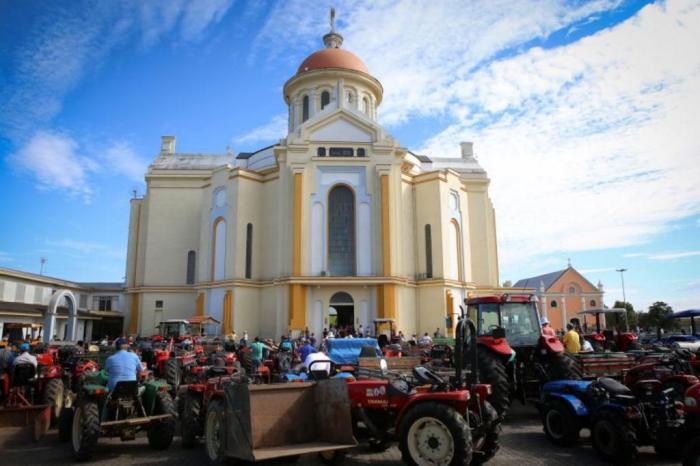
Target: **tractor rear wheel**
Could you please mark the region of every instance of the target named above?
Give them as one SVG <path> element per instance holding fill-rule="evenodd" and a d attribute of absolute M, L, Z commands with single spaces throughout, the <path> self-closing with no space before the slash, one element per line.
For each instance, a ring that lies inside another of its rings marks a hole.
<path fill-rule="evenodd" d="M 211 400 L 206 411 L 205 426 L 205 445 L 208 458 L 211 463 L 218 464 L 224 464 L 226 460 L 225 449 L 225 427 L 224 406 L 222 400 Z"/>
<path fill-rule="evenodd" d="M 500 442 L 499 437 L 502 430 L 500 420 L 495 410 L 488 401 L 484 401 L 482 408 L 483 418 L 488 419 L 495 419 L 481 438 L 472 438 L 473 450 L 473 456 L 471 465 L 483 465 L 493 458 L 500 448 Z M 474 430 L 478 424 L 473 424 L 469 426 Z M 475 418 L 475 422 L 483 422 Z"/>
<path fill-rule="evenodd" d="M 683 450 L 682 462 L 682 466 L 695 466 L 700 464 L 700 437 L 699 437 L 692 440 Z"/>
<path fill-rule="evenodd" d="M 148 428 L 147 434 L 149 445 L 153 450 L 163 450 L 168 448 L 171 444 L 175 433 L 176 419 L 177 413 L 175 403 L 170 394 L 166 392 L 157 392 L 156 396 L 155 405 L 152 415 L 156 415 L 171 414 L 170 418 L 160 421 L 152 423 Z"/>
<path fill-rule="evenodd" d="M 548 358 L 547 373 L 549 380 L 580 380 L 582 377 L 582 373 L 573 358 L 563 352 L 558 353 L 551 353 Z"/>
<path fill-rule="evenodd" d="M 545 403 L 543 411 L 543 427 L 547 438 L 552 442 L 561 446 L 571 446 L 579 439 L 579 433 L 578 422 L 575 414 L 570 407 L 560 400 L 551 400 Z"/>
<path fill-rule="evenodd" d="M 183 448 L 191 448 L 195 446 L 197 442 L 197 438 L 203 434 L 202 405 L 202 398 L 198 395 L 188 393 L 184 397 L 184 409 L 181 415 L 181 438 Z"/>
<path fill-rule="evenodd" d="M 44 387 L 42 399 L 42 404 L 47 404 L 51 406 L 51 426 L 55 426 L 59 419 L 64 402 L 64 385 L 62 379 L 58 378 L 52 378 L 47 381 Z"/>
<path fill-rule="evenodd" d="M 180 384 L 181 378 L 181 374 L 179 365 L 177 359 L 171 358 L 166 360 L 164 364 L 164 376 L 166 380 L 172 387 L 173 393 L 177 393 Z"/>
<path fill-rule="evenodd" d="M 637 455 L 636 437 L 632 428 L 620 416 L 610 412 L 604 412 L 595 416 L 592 421 L 591 436 L 593 447 L 603 460 L 620 464 L 626 464 L 632 461 Z"/>
<path fill-rule="evenodd" d="M 467 422 L 464 417 L 451 407 L 441 403 L 431 402 L 425 402 L 417 405 L 410 409 L 400 424 L 400 448 L 404 462 L 412 466 L 421 466 L 427 464 L 436 464 L 454 466 L 466 466 L 470 464 L 472 457 L 471 433 Z"/>
<path fill-rule="evenodd" d="M 502 356 L 498 355 L 491 351 L 480 346 L 478 350 L 478 362 L 480 379 L 483 383 L 487 383 L 491 385 L 492 391 L 488 400 L 499 416 L 504 417 L 510 405 L 510 386 L 505 364 Z"/>
<path fill-rule="evenodd" d="M 95 450 L 97 445 L 100 433 L 100 417 L 98 404 L 90 400 L 83 400 L 78 405 L 75 410 L 73 418 L 71 437 L 74 455 L 77 461 L 84 461 L 89 459 Z"/>

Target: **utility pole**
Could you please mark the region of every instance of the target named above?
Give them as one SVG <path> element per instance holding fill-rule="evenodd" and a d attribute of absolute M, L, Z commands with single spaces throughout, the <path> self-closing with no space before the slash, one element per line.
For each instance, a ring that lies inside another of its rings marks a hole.
<path fill-rule="evenodd" d="M 41 257 L 40 260 L 40 275 L 43 275 L 43 272 L 44 266 L 48 261 L 46 257 Z"/>
<path fill-rule="evenodd" d="M 624 278 L 624 273 L 628 270 L 625 268 L 620 268 L 622 269 L 617 269 L 615 270 L 621 274 L 622 291 L 623 295 L 623 306 L 625 309 L 625 314 L 624 312 L 625 320 L 625 326 L 626 332 L 629 332 L 629 327 L 627 314 L 626 301 L 625 291 Z"/>

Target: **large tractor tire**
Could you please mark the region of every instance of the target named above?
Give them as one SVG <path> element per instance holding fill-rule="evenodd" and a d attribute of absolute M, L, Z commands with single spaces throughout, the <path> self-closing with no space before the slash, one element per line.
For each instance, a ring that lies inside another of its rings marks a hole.
<path fill-rule="evenodd" d="M 583 374 L 573 358 L 562 352 L 560 353 L 551 353 L 548 358 L 547 367 L 547 375 L 550 380 L 580 380 Z"/>
<path fill-rule="evenodd" d="M 181 438 L 183 448 L 193 448 L 197 443 L 197 438 L 203 435 L 203 424 L 202 399 L 199 395 L 187 393 L 184 397 L 184 408 L 181 414 Z"/>
<path fill-rule="evenodd" d="M 47 404 L 51 406 L 51 425 L 52 427 L 56 425 L 61 414 L 64 403 L 64 393 L 65 393 L 63 381 L 59 378 L 52 378 L 47 381 L 44 387 L 42 399 L 42 404 Z"/>
<path fill-rule="evenodd" d="M 208 406 L 205 419 L 205 444 L 207 456 L 210 462 L 214 464 L 225 464 L 226 460 L 225 449 L 225 428 L 224 405 L 222 400 L 211 400 Z"/>
<path fill-rule="evenodd" d="M 149 427 L 147 433 L 149 445 L 152 449 L 159 450 L 167 449 L 171 444 L 175 433 L 177 412 L 175 403 L 170 394 L 166 392 L 158 392 L 156 396 L 155 405 L 152 415 L 171 414 L 170 418 L 163 421 L 152 423 Z"/>
<path fill-rule="evenodd" d="M 502 356 L 498 355 L 493 352 L 483 348 L 479 347 L 478 354 L 478 361 L 480 381 L 491 385 L 492 391 L 488 401 L 498 414 L 499 416 L 504 417 L 510 405 L 510 386 L 505 363 Z"/>
<path fill-rule="evenodd" d="M 467 422 L 464 417 L 451 407 L 441 403 L 431 402 L 416 404 L 404 417 L 399 426 L 400 441 L 399 445 L 403 461 L 410 466 L 422 466 L 426 464 L 436 464 L 454 466 L 468 466 L 472 459 L 472 450 L 471 433 Z"/>
<path fill-rule="evenodd" d="M 501 422 L 495 410 L 488 401 L 484 401 L 482 408 L 483 417 L 486 419 L 494 419 L 486 432 L 480 437 L 472 437 L 473 455 L 471 465 L 475 466 L 484 464 L 494 457 L 500 448 L 500 442 L 499 438 L 502 431 Z M 475 428 L 476 424 L 469 426 Z"/>
<path fill-rule="evenodd" d="M 165 361 L 163 370 L 166 381 L 171 385 L 173 393 L 177 393 L 181 380 L 181 374 L 180 367 L 176 358 L 171 358 Z"/>
<path fill-rule="evenodd" d="M 610 412 L 604 412 L 595 416 L 592 421 L 591 434 L 592 443 L 594 448 L 598 454 L 603 460 L 617 464 L 627 464 L 632 462 L 636 458 L 637 454 L 636 436 L 633 429 L 617 414 Z"/>
<path fill-rule="evenodd" d="M 85 461 L 91 458 L 97 446 L 100 433 L 100 416 L 98 404 L 90 400 L 83 400 L 76 407 L 73 417 L 71 439 L 73 448 L 74 456 L 78 461 Z"/>
<path fill-rule="evenodd" d="M 579 437 L 580 429 L 574 411 L 564 402 L 560 400 L 551 400 L 545 403 L 542 411 L 543 427 L 547 438 L 552 442 L 561 446 L 570 446 L 576 443 Z"/>

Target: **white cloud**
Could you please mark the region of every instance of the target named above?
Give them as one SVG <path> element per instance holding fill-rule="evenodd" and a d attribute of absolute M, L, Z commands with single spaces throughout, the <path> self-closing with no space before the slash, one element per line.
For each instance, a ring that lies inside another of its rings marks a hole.
<path fill-rule="evenodd" d="M 286 134 L 288 126 L 287 114 L 281 114 L 273 117 L 268 123 L 253 129 L 247 133 L 234 137 L 235 141 L 239 144 L 263 142 L 271 142 L 283 138 Z"/>
<path fill-rule="evenodd" d="M 653 260 L 662 261 L 670 261 L 684 258 L 695 257 L 700 256 L 700 251 L 686 251 L 680 252 L 657 254 L 651 255 L 648 257 Z"/>
<path fill-rule="evenodd" d="M 613 267 L 609 267 L 611 268 L 597 268 L 583 269 L 577 270 L 582 274 L 605 273 L 610 272 L 614 272 L 617 270 Z"/>
<path fill-rule="evenodd" d="M 111 144 L 100 157 L 105 164 L 115 173 L 124 175 L 133 181 L 142 182 L 148 166 L 148 161 L 138 155 L 129 143 L 122 141 L 118 141 Z"/>
<path fill-rule="evenodd" d="M 10 164 L 19 170 L 31 174 L 36 180 L 38 189 L 64 191 L 72 195 L 83 197 L 84 201 L 89 201 L 93 191 L 88 182 L 88 174 L 98 168 L 91 160 L 77 154 L 77 143 L 71 138 L 65 135 L 41 131 L 35 134 L 23 148 L 7 157 Z"/>

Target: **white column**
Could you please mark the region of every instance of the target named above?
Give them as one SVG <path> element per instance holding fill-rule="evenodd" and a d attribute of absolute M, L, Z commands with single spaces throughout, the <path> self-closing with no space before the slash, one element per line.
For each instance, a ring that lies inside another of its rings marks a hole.
<path fill-rule="evenodd" d="M 562 304 L 562 321 L 564 329 L 566 329 L 566 324 L 568 323 L 566 305 L 566 297 L 562 296 L 561 300 Z"/>
<path fill-rule="evenodd" d="M 317 105 L 321 106 L 320 105 L 320 102 L 317 101 L 317 91 L 316 89 L 312 89 L 309 93 L 309 118 L 311 119 L 317 112 Z"/>

